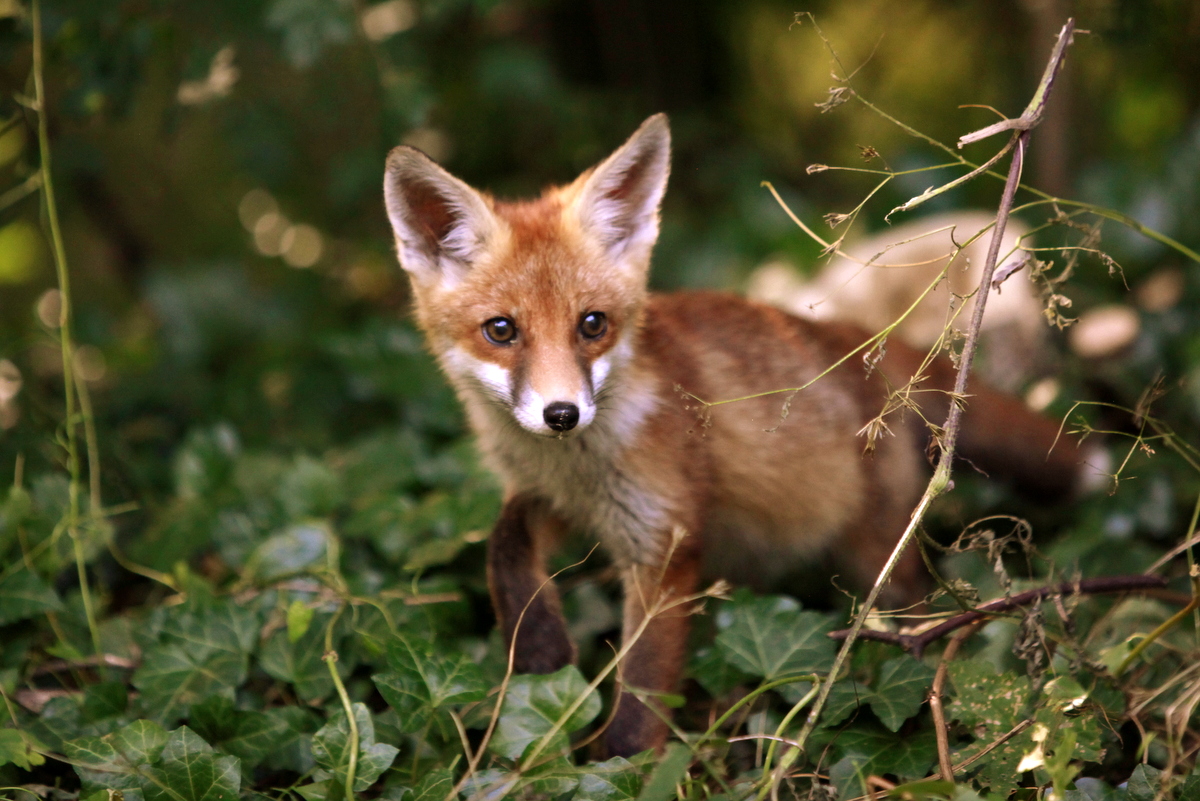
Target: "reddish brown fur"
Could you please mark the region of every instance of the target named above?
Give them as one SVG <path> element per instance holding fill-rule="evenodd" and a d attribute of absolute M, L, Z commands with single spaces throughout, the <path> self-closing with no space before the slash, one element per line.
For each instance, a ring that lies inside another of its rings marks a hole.
<path fill-rule="evenodd" d="M 402 251 L 410 254 L 419 321 L 463 400 L 485 456 L 505 481 L 506 504 L 489 543 L 489 584 L 497 615 L 520 671 L 549 672 L 574 658 L 556 589 L 546 581 L 545 554 L 564 531 L 582 529 L 600 538 L 623 573 L 626 635 L 636 631 L 657 600 L 683 598 L 717 575 L 768 582 L 791 564 L 831 546 L 863 586 L 874 578 L 901 533 L 925 482 L 927 430 L 916 414 L 888 418 L 892 430 L 866 455 L 860 430 L 882 410 L 891 388 L 904 386 L 922 363 L 922 355 L 896 342 L 873 370 L 854 357 L 799 393 L 775 392 L 804 385 L 865 340 L 867 334 L 847 326 L 814 323 L 722 293 L 703 292 L 650 296 L 645 287 L 650 245 L 657 230 L 657 188 L 665 185 L 666 119 L 652 117 L 616 155 L 572 184 L 527 203 L 501 203 L 479 195 L 413 153 L 399 148 L 389 160 L 389 209 Z M 1057 428 L 1007 397 L 975 385 L 960 440 L 965 456 L 981 467 L 1065 492 L 1076 473 L 1076 457 L 1064 442 L 1047 461 Z M 621 668 L 623 685 L 662 694 L 676 689 L 689 627 L 685 608 L 652 619 Z M 570 396 L 595 382 L 595 422 L 558 439 L 515 419 L 519 388 L 532 387 L 548 401 Z M 663 744 L 667 726 L 631 694 L 623 691 L 605 742 L 612 753 L 627 755 Z M 914 398 L 930 421 L 944 421 L 954 370 L 943 360 L 935 362 Z M 897 604 L 919 600 L 925 585 L 917 556 L 910 551 L 895 570 L 886 601 Z M 509 318 L 520 333 L 501 347 L 487 340 L 481 327 L 495 316 Z M 588 218 L 589 203 L 626 212 L 617 202 L 641 203 L 639 229 L 619 214 Z M 595 310 L 607 315 L 608 330 L 594 341 L 580 335 L 580 316 Z M 471 255 L 461 274 L 437 259 L 454 247 Z M 453 234 L 476 225 L 484 245 L 455 244 Z M 428 186 L 456 199 L 428 210 Z M 629 171 L 608 184 L 598 183 L 615 165 Z M 441 229 L 440 238 L 429 247 L 424 232 Z M 700 402 L 747 398 L 707 408 Z"/>

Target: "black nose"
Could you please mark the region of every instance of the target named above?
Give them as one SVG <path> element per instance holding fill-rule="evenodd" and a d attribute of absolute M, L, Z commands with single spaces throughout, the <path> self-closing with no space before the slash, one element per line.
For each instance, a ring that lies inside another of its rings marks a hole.
<path fill-rule="evenodd" d="M 553 431 L 568 431 L 575 427 L 579 419 L 579 410 L 575 404 L 564 402 L 555 402 L 545 407 L 543 416 L 546 423 Z"/>

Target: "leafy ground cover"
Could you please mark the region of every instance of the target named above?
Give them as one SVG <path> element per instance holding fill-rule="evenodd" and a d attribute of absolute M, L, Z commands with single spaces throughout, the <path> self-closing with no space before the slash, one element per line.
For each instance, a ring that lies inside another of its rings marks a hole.
<path fill-rule="evenodd" d="M 386 237 L 354 227 L 376 204 L 378 158 L 340 160 L 328 188 L 277 180 L 280 196 L 329 198 L 311 213 L 339 230 L 337 267 L 297 271 L 250 249 L 233 207 L 250 193 L 241 185 L 220 223 L 166 221 L 185 258 L 158 242 L 144 274 L 107 283 L 84 270 L 82 299 L 51 288 L 52 281 L 13 283 L 2 336 L 16 374 L 18 422 L 2 427 L 0 459 L 8 481 L 0 497 L 0 796 L 61 801 L 386 798 L 390 801 L 521 798 L 597 801 L 789 797 L 1016 798 L 1135 801 L 1199 798 L 1200 646 L 1191 548 L 1200 485 L 1198 378 L 1200 281 L 1178 252 L 1128 250 L 1115 277 L 1096 259 L 1058 291 L 1085 303 L 1136 294 L 1166 273 L 1182 282 L 1171 304 L 1140 303 L 1141 333 L 1131 350 L 1104 362 L 1065 361 L 1054 413 L 1067 416 L 1076 397 L 1097 402 L 1075 410 L 1082 425 L 1104 430 L 1120 476 L 1113 489 L 1066 509 L 1035 509 L 964 472 L 930 524 L 930 553 L 952 594 L 937 602 L 944 613 L 1039 586 L 1144 571 L 1164 577 L 1164 588 L 1127 594 L 1052 594 L 931 642 L 919 656 L 890 642 L 861 640 L 842 673 L 829 676 L 846 605 L 825 583 L 797 599 L 715 590 L 698 617 L 694 654 L 674 709 L 675 737 L 662 755 L 590 760 L 612 687 L 593 680 L 610 666 L 620 613 L 610 568 L 584 544 L 561 558 L 565 608 L 581 663 L 549 676 L 512 676 L 488 606 L 482 551 L 500 502 L 496 485 L 478 464 L 453 401 L 401 311 L 399 278 L 385 269 Z M 161 16 L 98 20 L 94 7 L 47 6 L 51 53 L 70 92 L 57 96 L 54 152 L 73 177 L 65 206 L 88 207 L 90 157 L 120 160 L 121 146 L 93 102 L 140 107 L 171 29 Z M 250 22 L 222 5 L 218 19 L 241 30 L 266 25 L 297 70 L 351 35 L 342 6 L 276 1 Z M 291 128 L 263 96 L 235 114 L 232 141 L 254 153 L 264 182 Z M 108 377 L 86 358 L 66 359 L 79 383 L 65 405 L 58 305 L 66 297 L 78 337 L 106 359 Z M 1178 236 L 1194 232 L 1196 143 L 1172 152 L 1178 189 Z M 388 84 L 381 115 L 411 113 L 447 87 L 432 78 Z M 39 173 L 36 107 L 2 129 L 29 131 L 6 175 L 21 187 Z M 435 62 L 446 11 L 427 13 L 435 32 L 383 55 Z M 491 56 L 524 92 L 549 91 L 517 52 Z M 791 747 L 820 685 L 833 682 L 827 705 L 801 749 Z M 100 248 L 88 219 L 67 225 L 72 257 Z M 24 55 L 33 36 L 26 16 L 1 32 Z M 199 168 L 185 194 L 204 198 L 208 175 Z M 205 229 L 238 241 L 214 256 Z M 44 203 L 13 222 L 37 232 Z M 1095 221 L 1084 215 L 1047 231 L 1053 236 Z M 588 114 L 554 95 L 577 126 Z M 209 65 L 207 57 L 181 70 L 195 80 Z M 667 230 L 666 258 L 684 261 Z M 355 206 L 359 171 L 371 186 Z"/>

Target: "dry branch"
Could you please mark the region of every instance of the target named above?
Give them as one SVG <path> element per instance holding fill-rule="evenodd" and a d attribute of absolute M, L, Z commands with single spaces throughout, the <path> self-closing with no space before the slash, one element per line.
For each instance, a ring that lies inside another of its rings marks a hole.
<path fill-rule="evenodd" d="M 961 418 L 968 374 L 976 347 L 983 314 L 1006 223 L 1013 206 L 1031 130 L 1038 123 L 1074 30 L 1074 21 L 1069 18 L 1059 35 L 1057 44 L 1021 123 L 984 268 L 970 324 L 962 351 L 949 413 L 944 429 L 938 466 L 898 543 L 882 569 L 851 627 L 846 633 L 830 673 L 831 679 L 835 679 L 848 660 L 850 650 L 856 638 L 865 633 L 863 626 L 905 548 L 910 546 L 920 523 L 933 501 L 951 487 L 950 475 Z M 780 760 L 770 779 L 760 793 L 760 800 L 768 791 L 777 799 L 780 782 L 815 728 L 834 682 L 824 682 L 796 740 L 800 748 L 790 749 Z"/>
<path fill-rule="evenodd" d="M 1053 596 L 1088 595 L 1113 593 L 1164 588 L 1167 583 L 1163 576 L 1136 574 L 1085 579 L 1038 588 L 985 603 L 968 612 L 957 615 L 931 628 L 917 634 L 903 634 L 883 631 L 865 630 L 859 632 L 858 638 L 885 642 L 897 645 L 919 658 L 928 645 L 954 631 L 977 621 Z M 828 634 L 832 639 L 843 640 L 849 636 L 851 630 L 839 630 Z"/>

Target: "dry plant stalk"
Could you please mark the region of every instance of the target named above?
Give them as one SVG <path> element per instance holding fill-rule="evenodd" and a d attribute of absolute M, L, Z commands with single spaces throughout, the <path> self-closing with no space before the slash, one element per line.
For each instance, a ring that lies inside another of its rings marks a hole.
<path fill-rule="evenodd" d="M 941 656 L 929 695 L 929 703 L 934 722 L 938 753 L 938 759 L 941 779 L 953 781 L 955 771 L 950 759 L 950 750 L 947 725 L 942 702 L 942 695 L 948 672 L 948 667 L 955 657 L 963 642 L 975 634 L 982 625 L 984 621 L 976 621 L 953 637 Z"/>
<path fill-rule="evenodd" d="M 885 564 L 847 634 L 829 675 L 837 676 L 847 661 L 852 647 L 902 553 L 911 544 L 917 529 L 934 499 L 951 488 L 951 468 L 958 437 L 969 372 L 976 348 L 988 293 L 977 291 L 975 305 L 963 347 L 948 417 L 943 430 L 938 465 L 902 536 Z M 1013 154 L 980 284 L 987 288 L 993 279 L 1001 242 L 1019 183 L 1031 130 L 1040 122 L 1048 97 L 1074 32 L 1074 20 L 1069 18 L 1059 34 L 1058 41 L 1030 105 L 1021 117 L 1006 124 L 1004 130 L 1014 130 Z M 809 713 L 805 725 L 796 739 L 797 747 L 789 750 L 780 761 L 769 782 L 760 794 L 760 799 L 769 790 L 773 797 L 778 797 L 778 788 L 788 768 L 795 760 L 817 724 L 833 683 L 825 682 Z M 985 130 L 968 136 L 978 139 L 1000 130 Z"/>

